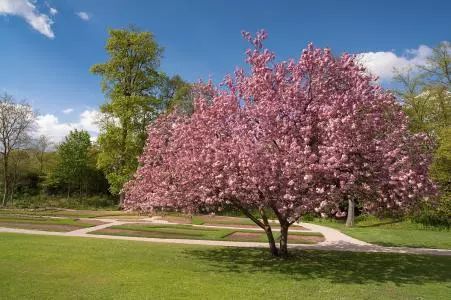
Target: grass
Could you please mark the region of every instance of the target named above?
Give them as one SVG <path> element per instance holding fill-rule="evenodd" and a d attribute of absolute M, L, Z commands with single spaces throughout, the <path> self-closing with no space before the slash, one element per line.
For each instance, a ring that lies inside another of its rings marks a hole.
<path fill-rule="evenodd" d="M 335 228 L 351 236 L 364 241 L 385 246 L 400 246 L 451 249 L 451 233 L 449 230 L 426 227 L 420 224 L 407 221 L 388 220 L 390 219 L 381 220 L 367 217 L 365 218 L 358 218 L 355 228 L 349 228 L 345 227 L 344 222 L 320 219 L 316 219 L 313 223 L 315 223 Z M 3 217 L 17 219 L 21 217 L 56 216 L 69 218 L 65 221 L 47 220 L 46 222 L 54 223 L 63 222 L 76 223 L 80 226 L 80 223 L 69 219 L 80 218 L 112 217 L 132 219 L 137 216 L 122 211 L 106 210 L 78 210 L 56 209 L 2 209 L 0 212 L 0 224 Z M 229 226 L 254 226 L 253 222 L 246 218 L 214 216 L 194 216 L 191 218 L 184 216 L 175 214 L 166 216 L 168 217 L 192 224 L 203 224 Z M 134 235 L 143 236 L 143 233 L 135 231 Z M 262 234 L 262 238 L 257 238 L 257 240 L 267 240 Z M 277 235 L 277 229 L 273 232 Z M 134 233 L 129 231 L 128 235 Z"/>
<path fill-rule="evenodd" d="M 214 215 L 195 215 L 191 216 L 185 215 L 178 213 L 169 213 L 162 216 L 162 219 L 172 222 L 176 222 L 181 223 L 199 225 L 205 225 L 238 226 L 242 226 L 249 227 L 247 226 L 257 227 L 257 225 L 251 220 L 245 217 L 226 216 Z"/>
<path fill-rule="evenodd" d="M 192 217 L 192 224 L 200 225 L 207 224 L 228 225 L 249 225 L 256 226 L 256 224 L 251 220 L 247 218 L 236 217 L 232 217 L 210 216 L 204 216 L 198 215 Z"/>
<path fill-rule="evenodd" d="M 451 249 L 451 234 L 450 230 L 427 227 L 420 224 L 407 221 L 403 221 L 387 219 L 382 220 L 372 217 L 357 219 L 355 226 L 351 228 L 346 227 L 344 222 L 327 219 L 317 219 L 311 222 L 318 224 L 335 228 L 350 236 L 360 240 L 375 244 L 387 246 L 421 247 L 428 248 Z"/>
<path fill-rule="evenodd" d="M 111 227 L 93 232 L 93 234 L 103 234 L 125 236 L 131 236 L 176 239 L 218 240 L 231 241 L 229 240 L 259 242 L 267 242 L 267 238 L 265 233 L 261 231 L 249 230 L 240 230 L 217 228 L 196 227 L 189 225 L 152 225 L 130 224 L 126 224 Z M 320 240 L 322 236 L 320 233 L 312 232 L 291 232 L 289 235 L 289 242 L 295 244 L 313 243 L 317 240 Z M 279 233 L 274 231 L 275 239 L 279 239 Z M 243 235 L 239 237 L 236 236 L 237 233 Z M 318 237 L 318 239 L 312 238 L 313 237 Z"/>
<path fill-rule="evenodd" d="M 1 298 L 10 299 L 260 299 L 264 298 L 299 299 L 448 299 L 451 292 L 451 257 L 374 253 L 303 251 L 295 252 L 289 260 L 272 259 L 265 249 L 246 249 L 200 246 L 153 244 L 129 241 L 119 241 L 66 237 L 20 235 L 16 234 L 0 234 L 0 282 Z"/>
<path fill-rule="evenodd" d="M 79 228 L 90 227 L 94 225 L 92 223 L 80 221 L 76 219 L 66 218 L 53 218 L 38 216 L 28 215 L 30 216 L 16 215 L 0 215 L 0 227 L 17 228 L 36 229 L 40 230 L 59 231 L 70 231 Z"/>
<path fill-rule="evenodd" d="M 69 198 L 64 196 L 52 195 L 19 195 L 19 197 L 12 202 L 8 202 L 7 205 L 11 207 L 35 209 L 53 207 L 73 209 L 118 209 L 118 199 L 108 195 L 85 196 L 81 197 L 78 195 L 74 194 Z"/>
<path fill-rule="evenodd" d="M 134 214 L 127 213 L 122 211 L 108 210 L 75 210 L 69 209 L 49 208 L 39 209 L 0 209 L 0 216 L 9 215 L 14 215 L 37 216 L 55 216 L 62 217 L 85 218 L 90 218 L 116 216 L 129 216 Z"/>

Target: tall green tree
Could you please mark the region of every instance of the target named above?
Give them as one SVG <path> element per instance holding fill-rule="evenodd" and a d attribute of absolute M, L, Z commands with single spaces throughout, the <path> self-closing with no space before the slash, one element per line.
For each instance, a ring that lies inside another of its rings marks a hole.
<path fill-rule="evenodd" d="M 75 130 L 70 132 L 63 142 L 57 147 L 58 159 L 56 167 L 51 176 L 50 181 L 66 186 L 68 198 L 72 191 L 79 191 L 81 196 L 86 187 L 88 182 L 90 171 L 90 152 L 91 144 L 89 132 L 82 130 L 81 131 Z"/>
<path fill-rule="evenodd" d="M 106 48 L 109 58 L 107 62 L 92 66 L 91 72 L 102 77 L 102 89 L 108 99 L 106 103 L 101 106 L 103 117 L 100 123 L 101 132 L 98 138 L 99 151 L 97 165 L 105 174 L 110 185 L 110 191 L 114 194 L 120 194 L 123 184 L 128 181 L 138 166 L 138 157 L 141 153 L 146 139 L 146 126 L 158 115 L 161 102 L 158 96 L 158 91 L 163 75 L 158 71 L 162 50 L 150 32 L 142 32 L 132 28 L 110 30 Z"/>

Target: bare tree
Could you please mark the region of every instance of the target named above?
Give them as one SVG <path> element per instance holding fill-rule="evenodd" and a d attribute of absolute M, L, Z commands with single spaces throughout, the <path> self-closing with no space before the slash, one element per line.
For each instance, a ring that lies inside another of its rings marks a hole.
<path fill-rule="evenodd" d="M 3 195 L 2 206 L 5 206 L 10 190 L 10 183 L 9 160 L 11 152 L 16 149 L 20 149 L 29 139 L 29 133 L 33 126 L 35 119 L 35 115 L 30 105 L 24 102 L 18 103 L 11 95 L 5 94 L 0 97 L 0 151 L 3 161 Z"/>
<path fill-rule="evenodd" d="M 37 161 L 38 159 L 39 170 L 39 174 L 42 175 L 44 170 L 45 160 L 45 155 L 47 151 L 51 148 L 52 148 L 53 144 L 47 136 L 43 135 L 39 136 L 34 142 L 34 148 Z"/>
<path fill-rule="evenodd" d="M 451 42 L 446 41 L 439 44 L 433 51 L 432 55 L 428 57 L 426 64 L 418 67 L 427 75 L 428 81 L 434 85 L 441 85 L 446 87 L 449 89 L 451 86 Z"/>
<path fill-rule="evenodd" d="M 432 53 L 427 59 L 425 65 L 418 65 L 416 69 L 396 70 L 395 81 L 400 84 L 400 89 L 395 92 L 400 98 L 403 104 L 405 112 L 409 115 L 410 121 L 410 129 L 416 132 L 425 132 L 435 137 L 441 129 L 450 126 L 451 116 L 451 44 L 448 42 L 443 42 L 433 49 Z"/>
<path fill-rule="evenodd" d="M 27 167 L 29 170 L 30 157 L 30 153 L 25 150 L 15 150 L 10 153 L 9 162 L 10 168 L 9 173 L 10 171 L 9 178 L 9 195 L 10 203 L 13 204 L 13 198 L 18 185 L 20 184 L 21 180 L 26 179 Z"/>

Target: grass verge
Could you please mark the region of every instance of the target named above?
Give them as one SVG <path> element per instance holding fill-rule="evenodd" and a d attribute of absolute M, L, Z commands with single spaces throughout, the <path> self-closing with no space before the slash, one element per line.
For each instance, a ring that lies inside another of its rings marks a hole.
<path fill-rule="evenodd" d="M 15 216 L 40 216 L 44 217 L 49 216 L 65 217 L 80 218 L 87 218 L 108 217 L 127 216 L 131 216 L 135 215 L 123 211 L 113 210 L 75 210 L 71 209 L 51 208 L 41 208 L 39 209 L 0 209 L 0 216 L 6 216 L 10 215 Z"/>
<path fill-rule="evenodd" d="M 0 227 L 14 228 L 25 229 L 31 229 L 51 231 L 58 231 L 65 232 L 75 230 L 81 228 L 90 227 L 98 223 L 93 221 L 82 221 L 77 219 L 65 218 L 53 218 L 37 216 L 30 215 L 26 216 L 20 215 L 0 215 Z"/>
<path fill-rule="evenodd" d="M 446 229 L 427 227 L 420 224 L 407 221 L 403 221 L 387 219 L 382 220 L 372 217 L 358 219 L 354 227 L 348 228 L 343 221 L 338 221 L 327 219 L 316 219 L 311 223 L 332 227 L 350 236 L 363 241 L 384 246 L 394 246 L 430 248 L 447 249 L 451 249 L 451 231 Z"/>

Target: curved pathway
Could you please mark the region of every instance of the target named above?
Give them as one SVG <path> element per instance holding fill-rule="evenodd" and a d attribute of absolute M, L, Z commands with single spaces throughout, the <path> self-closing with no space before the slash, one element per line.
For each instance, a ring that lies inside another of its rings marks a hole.
<path fill-rule="evenodd" d="M 58 232 L 23 229 L 8 228 L 0 227 L 0 232 L 29 234 L 38 235 L 65 236 L 106 239 L 164 243 L 202 245 L 256 248 L 264 248 L 268 247 L 267 243 L 253 242 L 218 241 L 210 240 L 174 239 L 152 238 L 124 236 L 119 236 L 95 234 L 88 234 L 91 232 L 117 225 L 136 223 L 163 224 L 178 224 L 165 221 L 155 217 L 136 220 L 104 219 L 99 218 L 94 220 L 104 221 L 104 224 L 75 230 L 68 232 Z M 299 249 L 309 249 L 335 251 L 374 252 L 438 255 L 451 256 L 451 250 L 422 248 L 394 247 L 387 247 L 370 244 L 356 239 L 346 235 L 335 229 L 319 225 L 308 223 L 294 224 L 290 231 L 302 232 L 307 230 L 322 233 L 326 241 L 316 244 L 295 244 L 289 245 L 290 248 Z M 218 228 L 243 229 L 249 230 L 249 228 L 242 228 L 222 226 L 213 226 L 193 225 L 197 227 L 214 227 Z M 301 226 L 306 229 L 295 229 L 296 226 Z"/>
<path fill-rule="evenodd" d="M 329 227 L 308 223 L 298 223 L 302 226 L 313 231 L 322 233 L 325 237 L 325 241 L 312 246 L 312 248 L 316 249 L 338 251 L 368 252 L 402 253 L 415 254 L 442 255 L 451 256 L 451 250 L 443 249 L 422 248 L 400 247 L 390 247 L 375 245 L 353 238 L 335 229 Z"/>

